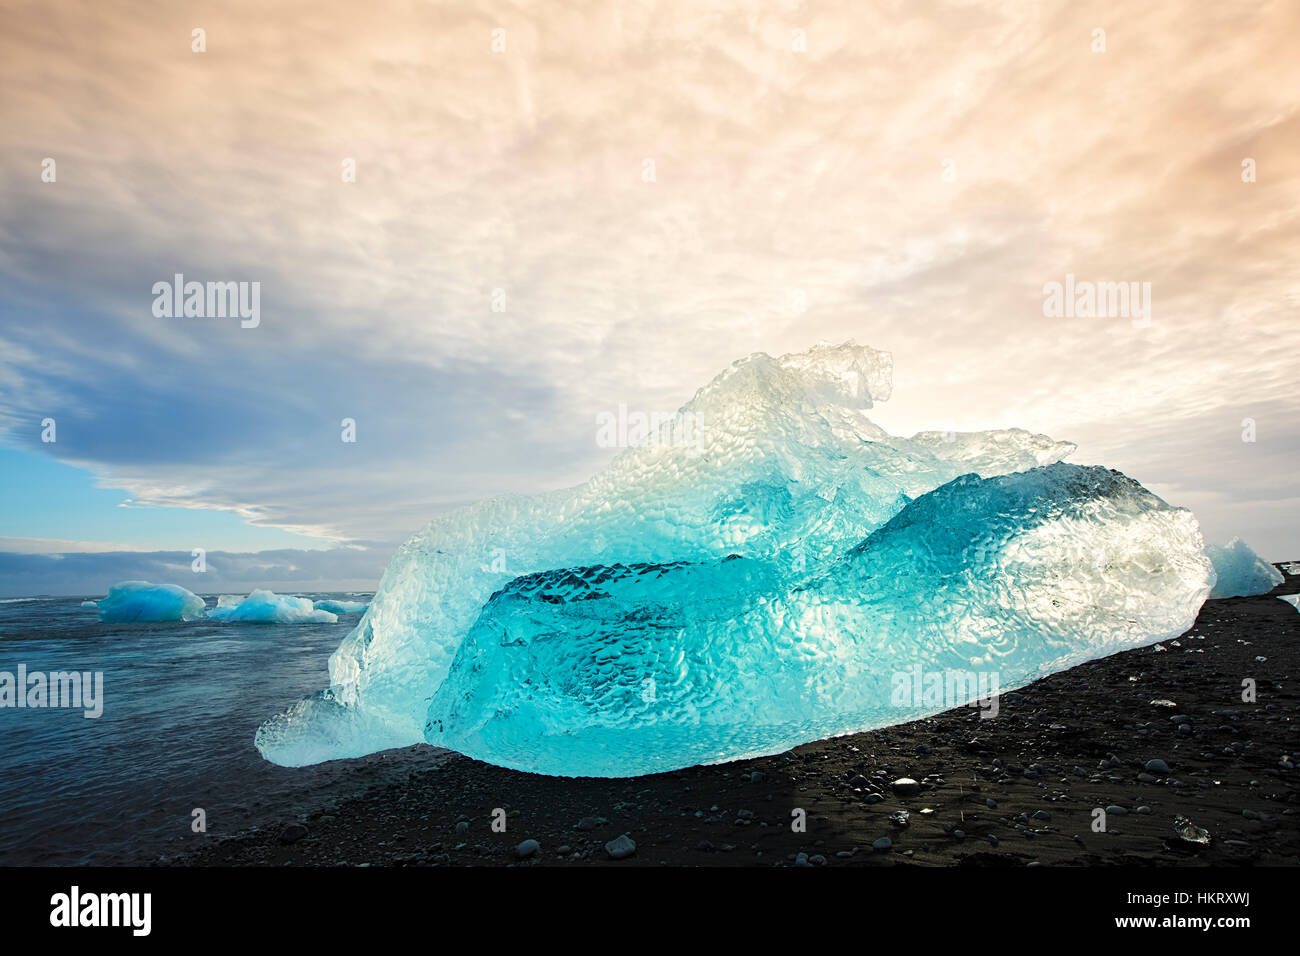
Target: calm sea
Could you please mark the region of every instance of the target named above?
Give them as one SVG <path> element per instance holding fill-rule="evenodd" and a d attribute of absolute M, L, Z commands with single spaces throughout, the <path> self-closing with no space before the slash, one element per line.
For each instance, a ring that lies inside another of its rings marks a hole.
<path fill-rule="evenodd" d="M 100 624 L 95 609 L 80 607 L 83 598 L 0 599 L 0 672 L 87 671 L 103 671 L 103 715 L 89 720 L 79 710 L 0 708 L 0 865 L 143 863 L 194 848 L 202 840 L 233 834 L 254 825 L 283 822 L 374 785 L 405 780 L 410 771 L 439 763 L 445 752 L 422 746 L 306 768 L 280 768 L 264 761 L 253 746 L 254 731 L 264 719 L 328 683 L 327 658 L 359 620 L 360 614 L 341 615 L 337 624 L 253 624 L 204 622 Z M 206 811 L 207 835 L 191 830 L 196 807 Z M 369 600 L 370 595 L 307 593 L 306 597 Z"/>

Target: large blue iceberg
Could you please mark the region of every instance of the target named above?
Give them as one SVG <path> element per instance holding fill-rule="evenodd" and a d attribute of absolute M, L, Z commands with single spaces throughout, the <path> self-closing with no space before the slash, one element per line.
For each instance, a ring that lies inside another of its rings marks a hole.
<path fill-rule="evenodd" d="M 100 622 L 156 622 L 190 620 L 203 617 L 205 609 L 204 599 L 180 586 L 168 584 L 157 585 L 142 581 L 128 581 L 113 585 L 104 599 L 94 602 Z"/>
<path fill-rule="evenodd" d="M 435 519 L 396 553 L 366 614 L 330 660 L 331 686 L 263 724 L 255 744 L 274 763 L 302 765 L 426 740 L 499 765 L 557 775 L 627 776 L 777 752 L 809 740 L 893 724 L 947 709 L 954 701 L 898 692 L 920 673 L 986 676 L 1002 692 L 1074 664 L 1178 635 L 1192 625 L 1214 576 L 1196 520 L 1115 471 L 1060 463 L 1074 446 L 1020 430 L 890 436 L 863 413 L 890 393 L 890 355 L 849 343 L 776 358 L 761 354 L 739 361 L 696 394 L 651 440 L 624 452 L 605 470 L 579 487 L 543 495 L 495 498 Z"/>

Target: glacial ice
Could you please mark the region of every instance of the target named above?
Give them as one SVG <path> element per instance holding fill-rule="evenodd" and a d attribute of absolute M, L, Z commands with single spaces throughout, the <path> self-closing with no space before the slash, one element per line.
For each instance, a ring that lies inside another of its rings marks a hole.
<path fill-rule="evenodd" d="M 154 622 L 190 620 L 203 617 L 206 603 L 201 597 L 180 586 L 168 584 L 157 585 L 142 581 L 128 581 L 113 585 L 105 598 L 96 603 L 100 622 Z"/>
<path fill-rule="evenodd" d="M 338 619 L 336 614 L 326 610 L 316 608 L 312 600 L 305 598 L 279 595 L 267 589 L 255 589 L 246 598 L 235 595 L 221 595 L 216 607 L 208 611 L 207 617 L 211 620 L 234 622 L 265 623 L 334 623 Z"/>
<path fill-rule="evenodd" d="M 895 696 L 897 675 L 913 672 L 995 674 L 998 687 L 1010 689 L 1081 662 L 1185 632 L 1208 591 L 1209 570 L 1191 512 L 1171 508 L 1128 478 L 1101 468 L 1056 464 L 1012 476 L 959 478 L 918 499 L 837 562 L 814 575 L 783 578 L 761 559 L 738 557 L 702 561 L 560 569 L 517 578 L 492 597 L 464 640 L 428 711 L 440 744 L 499 765 L 554 775 L 624 776 L 776 752 L 806 741 L 898 723 L 944 710 L 958 701 L 927 702 Z"/>
<path fill-rule="evenodd" d="M 1265 594 L 1284 581 L 1284 576 L 1271 564 L 1259 556 L 1240 538 L 1234 538 L 1223 546 L 1207 544 L 1207 552 L 1216 572 L 1217 580 L 1209 596 L 1214 599 Z"/>
<path fill-rule="evenodd" d="M 891 356 L 849 343 L 776 358 L 760 353 L 739 361 L 704 387 L 678 413 L 695 428 L 666 424 L 656 440 L 627 450 L 582 486 L 547 494 L 494 498 L 436 518 L 399 548 L 362 620 L 330 659 L 331 686 L 262 724 L 254 742 L 269 761 L 300 766 L 426 740 L 501 765 L 560 775 L 625 776 L 775 752 L 812 739 L 892 724 L 948 708 L 948 703 L 896 699 L 895 677 L 915 669 L 993 672 L 1004 691 L 1079 662 L 1175 636 L 1190 626 L 1210 587 L 1211 569 L 1195 519 L 1115 472 L 1060 463 L 1074 446 L 1021 430 L 891 436 L 864 415 L 891 390 Z"/>
<path fill-rule="evenodd" d="M 1288 595 L 1279 595 L 1279 599 L 1284 601 L 1290 604 L 1298 610 L 1300 610 L 1300 594 L 1292 594 Z"/>
<path fill-rule="evenodd" d="M 313 602 L 315 608 L 337 614 L 350 614 L 363 612 L 369 607 L 369 602 L 326 599 Z"/>

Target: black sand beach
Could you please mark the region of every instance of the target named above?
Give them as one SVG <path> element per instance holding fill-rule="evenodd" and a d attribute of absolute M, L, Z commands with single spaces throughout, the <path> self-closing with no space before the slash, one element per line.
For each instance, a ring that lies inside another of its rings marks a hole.
<path fill-rule="evenodd" d="M 505 770 L 456 755 L 410 777 L 406 785 L 379 787 L 326 808 L 285 808 L 282 822 L 153 862 L 165 865 L 594 866 L 847 866 L 1200 865 L 1300 865 L 1300 805 L 1294 761 L 1300 754 L 1296 715 L 1300 699 L 1300 613 L 1274 595 L 1300 591 L 1300 577 L 1290 576 L 1270 596 L 1206 602 L 1193 628 L 1184 637 L 1079 666 L 1003 696 L 999 716 L 985 720 L 967 708 L 902 726 L 804 745 L 783 755 L 630 779 L 559 779 Z M 1183 839 L 1174 829 L 1179 817 L 1208 832 L 1209 844 Z M 807 832 L 791 832 L 793 809 L 806 810 Z M 612 858 L 621 835 L 636 844 L 634 854 Z M 506 833 L 492 831 L 493 809 L 507 811 Z M 1105 832 L 1094 832 L 1094 809 L 1107 808 Z M 1254 679 L 1257 700 L 1243 703 L 1243 680 Z M 900 777 L 916 781 L 915 793 L 892 785 Z"/>

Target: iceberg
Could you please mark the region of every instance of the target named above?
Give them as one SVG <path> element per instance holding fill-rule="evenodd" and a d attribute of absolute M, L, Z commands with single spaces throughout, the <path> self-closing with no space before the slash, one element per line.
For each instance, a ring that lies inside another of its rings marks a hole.
<path fill-rule="evenodd" d="M 1251 596 L 1268 593 L 1277 585 L 1283 583 L 1285 577 L 1274 566 L 1260 557 L 1240 538 L 1234 538 L 1225 545 L 1208 545 L 1207 551 L 1216 573 L 1217 579 L 1209 597 L 1214 599 Z"/>
<path fill-rule="evenodd" d="M 351 614 L 364 612 L 369 606 L 368 602 L 327 599 L 314 602 L 315 608 L 337 614 Z"/>
<path fill-rule="evenodd" d="M 1117 472 L 1062 463 L 1075 446 L 1019 429 L 892 436 L 865 415 L 891 392 L 892 358 L 886 353 L 847 343 L 774 358 L 760 353 L 738 361 L 700 390 L 652 439 L 627 449 L 587 483 L 560 492 L 494 498 L 437 517 L 398 549 L 365 615 L 330 659 L 331 686 L 264 722 L 254 742 L 273 763 L 297 766 L 425 741 L 504 766 L 558 775 L 628 776 L 781 751 L 810 740 L 898 723 L 948 708 L 929 699 L 898 700 L 897 675 L 917 669 L 990 673 L 1004 691 L 1083 661 L 1178 635 L 1191 625 L 1210 588 L 1213 573 L 1196 520 Z"/>
<path fill-rule="evenodd" d="M 1284 601 L 1290 604 L 1298 610 L 1300 610 L 1300 594 L 1292 594 L 1288 595 L 1279 595 L 1279 599 Z"/>
<path fill-rule="evenodd" d="M 202 617 L 206 606 L 203 599 L 185 588 L 175 585 L 157 585 L 142 581 L 128 581 L 113 585 L 104 599 L 94 602 L 100 622 L 156 622 L 190 620 Z"/>
<path fill-rule="evenodd" d="M 224 595 L 219 598 L 217 606 L 208 612 L 207 617 L 211 620 L 231 622 L 269 623 L 334 623 L 338 620 L 337 615 L 327 610 L 317 609 L 311 599 L 279 595 L 267 589 L 255 589 L 245 598 L 234 595 Z"/>
<path fill-rule="evenodd" d="M 629 776 L 778 752 L 811 740 L 896 724 L 976 701 L 897 694 L 913 673 L 982 675 L 981 685 L 1012 689 L 1085 661 L 1181 634 L 1191 626 L 1209 588 L 1209 570 L 1192 513 L 1170 507 L 1132 480 L 1106 469 L 1057 464 L 1011 476 L 959 478 L 918 499 L 832 566 L 811 576 L 784 579 L 762 560 L 738 556 L 710 561 L 563 569 L 517 578 L 491 598 L 463 642 L 429 709 L 430 738 L 470 756 L 516 769 L 556 775 Z"/>

